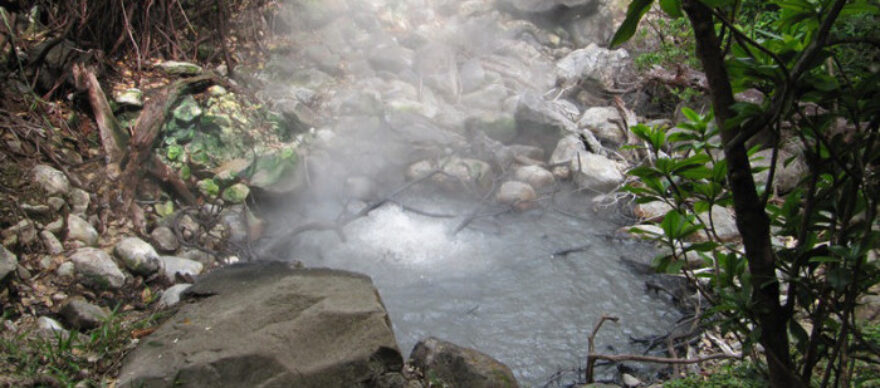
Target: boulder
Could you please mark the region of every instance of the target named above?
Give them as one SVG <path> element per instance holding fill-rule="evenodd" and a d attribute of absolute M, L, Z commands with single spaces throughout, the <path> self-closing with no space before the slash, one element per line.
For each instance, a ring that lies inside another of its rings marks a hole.
<path fill-rule="evenodd" d="M 610 50 L 600 47 L 594 43 L 584 48 L 573 51 L 558 61 L 556 65 L 557 83 L 565 87 L 571 87 L 579 84 L 586 83 L 587 88 L 596 87 L 608 91 L 615 89 L 615 79 L 625 68 L 629 60 L 629 54 L 625 49 Z"/>
<path fill-rule="evenodd" d="M 183 291 L 184 292 L 192 286 L 192 284 L 185 283 L 181 283 L 172 286 L 165 290 L 162 294 L 158 303 L 159 307 L 162 308 L 172 307 L 176 305 L 180 302 Z"/>
<path fill-rule="evenodd" d="M 180 257 L 170 256 L 160 256 L 159 260 L 164 271 L 165 276 L 168 281 L 173 283 L 176 282 L 176 275 L 179 274 L 186 278 L 192 278 L 201 273 L 204 267 L 200 262 Z"/>
<path fill-rule="evenodd" d="M 141 346 L 127 356 L 119 376 L 118 387 L 235 387 L 239 386 L 308 387 L 341 387 L 370 385 L 389 372 L 399 372 L 402 366 L 402 358 L 397 347 L 388 315 L 369 277 L 348 272 L 323 269 L 293 269 L 284 263 L 263 263 L 224 267 L 203 277 L 183 294 L 197 297 L 193 302 L 182 305 L 176 314 L 142 342 Z"/>
<path fill-rule="evenodd" d="M 71 327 L 81 330 L 89 330 L 100 326 L 109 316 L 109 310 L 90 303 L 80 297 L 69 299 L 63 306 L 59 313 Z"/>
<path fill-rule="evenodd" d="M 472 349 L 461 347 L 449 342 L 440 340 L 432 337 L 421 341 L 415 345 L 410 357 L 410 363 L 421 370 L 425 375 L 442 381 L 444 386 L 478 388 L 518 387 L 518 384 L 511 370 L 507 366 L 487 355 Z"/>
<path fill-rule="evenodd" d="M 552 186 L 555 180 L 554 174 L 542 167 L 535 165 L 519 167 L 515 172 L 514 177 L 517 181 L 525 182 L 537 190 L 541 190 Z"/>
<path fill-rule="evenodd" d="M 81 217 L 71 213 L 67 218 L 67 237 L 68 239 L 82 242 L 89 246 L 94 246 L 98 244 L 99 235 L 93 226 Z"/>
<path fill-rule="evenodd" d="M 195 64 L 187 62 L 175 61 L 164 61 L 157 64 L 157 67 L 167 74 L 172 75 L 184 75 L 188 76 L 201 74 L 204 71 L 201 67 Z"/>
<path fill-rule="evenodd" d="M 0 245 L 0 281 L 6 278 L 6 276 L 16 270 L 18 264 L 18 260 L 17 256 L 5 248 L 4 246 Z"/>
<path fill-rule="evenodd" d="M 548 151 L 554 146 L 558 138 L 577 132 L 577 126 L 574 122 L 577 116 L 572 116 L 565 106 L 557 102 L 545 100 L 540 94 L 528 92 L 519 97 L 514 115 L 520 136 L 517 140 L 518 143 L 538 145 Z"/>
<path fill-rule="evenodd" d="M 519 210 L 524 210 L 533 206 L 532 200 L 533 202 L 537 197 L 536 193 L 533 187 L 526 183 L 517 181 L 508 181 L 503 183 L 496 194 L 496 200 L 500 203 L 512 205 Z"/>
<path fill-rule="evenodd" d="M 570 161 L 569 167 L 573 176 L 573 179 L 579 188 L 586 189 L 595 193 L 605 193 L 614 190 L 623 182 L 624 178 L 618 163 L 603 156 L 587 152 L 579 152 L 575 158 Z"/>
<path fill-rule="evenodd" d="M 73 262 L 76 275 L 86 284 L 94 288 L 103 289 L 103 288 L 118 289 L 122 287 L 125 281 L 125 275 L 109 255 L 102 250 L 94 248 L 87 247 L 79 249 L 70 256 L 70 260 Z"/>
<path fill-rule="evenodd" d="M 637 124 L 638 119 L 633 111 L 626 110 L 623 118 L 616 107 L 591 107 L 585 111 L 578 122 L 578 126 L 591 132 L 600 140 L 606 141 L 617 145 L 626 144 L 631 136 L 629 132 L 629 128 Z"/>
<path fill-rule="evenodd" d="M 157 271 L 160 267 L 159 256 L 155 249 L 148 243 L 136 237 L 129 237 L 121 240 L 114 246 L 114 253 L 117 258 L 120 259 L 127 269 L 134 273 L 142 275 L 149 275 Z"/>
<path fill-rule="evenodd" d="M 32 171 L 34 178 L 34 182 L 45 191 L 47 195 L 65 195 L 70 189 L 70 185 L 69 181 L 64 173 L 50 166 L 41 164 L 34 167 Z"/>

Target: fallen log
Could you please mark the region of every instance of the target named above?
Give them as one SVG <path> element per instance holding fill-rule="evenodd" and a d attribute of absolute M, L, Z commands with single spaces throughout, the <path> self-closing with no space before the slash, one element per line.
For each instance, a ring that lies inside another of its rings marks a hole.
<path fill-rule="evenodd" d="M 129 137 L 116 118 L 93 70 L 81 64 L 74 64 L 72 72 L 74 77 L 75 86 L 78 91 L 87 92 L 89 102 L 99 129 L 99 134 L 108 164 L 119 163 L 124 156 Z"/>

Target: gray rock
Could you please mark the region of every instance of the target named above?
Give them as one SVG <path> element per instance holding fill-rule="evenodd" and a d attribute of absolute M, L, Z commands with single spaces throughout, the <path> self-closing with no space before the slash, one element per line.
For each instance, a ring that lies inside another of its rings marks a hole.
<path fill-rule="evenodd" d="M 176 282 L 176 275 L 179 274 L 185 278 L 194 277 L 202 272 L 204 266 L 200 263 L 196 261 L 180 257 L 170 256 L 162 256 L 158 259 L 161 261 L 165 276 L 167 280 L 173 283 Z"/>
<path fill-rule="evenodd" d="M 183 251 L 177 256 L 192 260 L 202 263 L 204 267 L 209 267 L 214 264 L 218 260 L 215 256 L 209 253 L 196 249 L 187 249 Z"/>
<path fill-rule="evenodd" d="M 144 103 L 143 100 L 143 93 L 140 89 L 134 88 L 130 88 L 115 94 L 115 100 L 117 104 L 136 107 L 142 107 Z"/>
<path fill-rule="evenodd" d="M 44 230 L 39 234 L 44 245 L 48 253 L 52 255 L 56 255 L 62 253 L 64 249 L 62 244 L 57 238 L 54 234 L 46 230 Z"/>
<path fill-rule="evenodd" d="M 538 197 L 533 187 L 526 183 L 517 181 L 508 181 L 503 183 L 496 194 L 495 199 L 500 203 L 512 205 L 521 210 L 529 208 L 533 206 L 532 202 Z"/>
<path fill-rule="evenodd" d="M 368 58 L 367 58 L 372 68 L 377 71 L 385 71 L 393 73 L 399 73 L 410 70 L 413 66 L 414 54 L 410 49 L 393 44 L 384 44 L 370 51 Z"/>
<path fill-rule="evenodd" d="M 595 44 L 604 45 L 609 42 L 617 26 L 615 24 L 615 18 L 608 6 L 603 7 L 598 7 L 598 11 L 593 14 L 580 17 L 573 20 L 565 27 L 576 47 L 585 47 L 591 44 Z"/>
<path fill-rule="evenodd" d="M 158 328 L 148 339 L 149 345 L 141 345 L 126 357 L 119 378 L 119 387 L 165 387 L 270 386 L 339 387 L 362 386 L 389 372 L 398 372 L 402 366 L 402 359 L 397 347 L 387 313 L 369 277 L 347 272 L 322 269 L 295 270 L 283 263 L 260 263 L 226 267 L 205 276 L 184 294 L 200 297 L 180 307 L 177 315 Z"/>
<path fill-rule="evenodd" d="M 2 231 L 0 234 L 2 237 L 2 243 L 5 245 L 12 246 L 18 244 L 24 246 L 30 245 L 36 240 L 37 234 L 36 228 L 33 221 L 26 219 L 22 219 L 15 225 Z"/>
<path fill-rule="evenodd" d="M 72 213 L 79 215 L 83 215 L 85 214 L 90 202 L 90 198 L 89 193 L 79 188 L 75 188 L 69 191 L 69 202 L 72 208 Z"/>
<path fill-rule="evenodd" d="M 413 365 L 422 370 L 425 376 L 433 376 L 449 386 L 476 388 L 518 387 L 518 384 L 511 370 L 505 365 L 485 354 L 472 349 L 461 347 L 452 343 L 440 340 L 432 337 L 421 341 L 415 345 L 410 357 L 410 361 Z"/>
<path fill-rule="evenodd" d="M 124 285 L 125 281 L 125 275 L 111 257 L 104 251 L 99 249 L 86 247 L 78 249 L 70 258 L 74 265 L 75 272 L 80 279 L 86 284 L 94 288 L 103 289 L 103 288 L 118 289 Z"/>
<path fill-rule="evenodd" d="M 203 69 L 199 66 L 195 64 L 187 62 L 175 61 L 164 61 L 157 64 L 160 69 L 167 74 L 172 75 L 197 75 L 202 73 Z"/>
<path fill-rule="evenodd" d="M 64 304 L 59 312 L 60 314 L 70 326 L 79 330 L 89 330 L 100 326 L 109 316 L 109 310 L 90 303 L 82 298 L 78 297 L 71 299 Z"/>
<path fill-rule="evenodd" d="M 633 212 L 635 216 L 641 219 L 651 221 L 657 221 L 661 220 L 671 208 L 673 207 L 666 203 L 661 201 L 654 201 L 635 205 Z"/>
<path fill-rule="evenodd" d="M 569 167 L 573 176 L 573 179 L 579 188 L 586 189 L 595 193 L 605 193 L 614 190 L 623 182 L 624 178 L 618 163 L 603 156 L 587 152 L 581 152 L 570 162 Z"/>
<path fill-rule="evenodd" d="M 41 164 L 34 167 L 32 171 L 35 183 L 45 191 L 47 195 L 65 195 L 70 189 L 70 184 L 65 174 L 62 172 L 50 166 Z"/>
<path fill-rule="evenodd" d="M 181 294 L 192 286 L 192 284 L 185 283 L 181 283 L 172 286 L 167 289 L 163 292 L 158 304 L 160 308 L 172 307 L 176 305 L 180 302 L 181 298 Z"/>
<path fill-rule="evenodd" d="M 63 198 L 57 197 L 49 197 L 47 200 L 47 204 L 55 211 L 60 211 L 61 209 L 66 203 Z"/>
<path fill-rule="evenodd" d="M 9 274 L 16 270 L 18 264 L 18 260 L 17 256 L 5 248 L 4 246 L 0 245 L 0 282 Z"/>
<path fill-rule="evenodd" d="M 75 276 L 75 266 L 71 261 L 66 261 L 59 265 L 59 266 L 56 270 L 56 275 L 63 278 L 71 278 Z"/>
<path fill-rule="evenodd" d="M 549 160 L 549 164 L 553 165 L 552 169 L 553 175 L 560 179 L 568 179 L 571 175 L 571 170 L 568 165 L 570 161 L 574 160 L 579 153 L 583 153 L 587 151 L 583 142 L 577 135 L 568 135 L 559 140 Z"/>
<path fill-rule="evenodd" d="M 145 275 L 149 275 L 156 272 L 160 267 L 159 256 L 155 249 L 148 243 L 136 237 L 128 237 L 119 241 L 114 247 L 114 255 L 124 264 L 127 269 L 136 274 Z"/>
<path fill-rule="evenodd" d="M 94 246 L 98 244 L 99 235 L 93 226 L 81 217 L 74 214 L 70 214 L 67 219 L 67 237 L 68 239 L 82 242 L 89 246 Z"/>
<path fill-rule="evenodd" d="M 518 143 L 538 145 L 549 152 L 560 137 L 577 132 L 577 126 L 573 120 L 577 118 L 568 116 L 569 110 L 562 104 L 546 100 L 538 93 L 526 93 L 521 95 L 516 106 L 515 117 L 520 136 L 517 140 Z"/>
<path fill-rule="evenodd" d="M 158 226 L 151 233 L 151 238 L 156 247 L 159 251 L 166 252 L 175 252 L 180 246 L 179 242 L 173 231 L 168 226 Z"/>
<path fill-rule="evenodd" d="M 631 136 L 628 129 L 638 123 L 638 119 L 634 112 L 627 110 L 622 118 L 616 107 L 591 107 L 585 111 L 578 123 L 578 127 L 588 130 L 594 134 L 598 139 L 613 143 L 617 145 L 626 144 Z"/>
<path fill-rule="evenodd" d="M 714 231 L 720 241 L 727 242 L 734 241 L 740 239 L 740 235 L 732 209 L 716 205 L 711 208 L 711 222 L 714 227 Z M 696 241 L 705 241 L 709 239 L 708 230 L 703 230 L 691 235 L 691 240 Z M 708 228 L 709 221 L 709 214 L 702 213 L 701 216 Z"/>
<path fill-rule="evenodd" d="M 347 197 L 350 198 L 364 200 L 371 200 L 375 198 L 378 192 L 376 185 L 371 179 L 365 176 L 354 176 L 346 178 L 345 182 L 345 192 Z"/>
<path fill-rule="evenodd" d="M 61 324 L 57 321 L 51 318 L 43 316 L 37 319 L 37 325 L 40 330 L 46 333 L 58 333 L 65 334 L 66 331 Z"/>
<path fill-rule="evenodd" d="M 601 2 L 598 0 L 499 0 L 498 3 L 503 8 L 510 9 L 524 13 L 543 13 L 568 8 L 568 9 L 589 8 L 598 6 Z"/>
<path fill-rule="evenodd" d="M 557 83 L 565 87 L 569 87 L 586 82 L 588 87 L 598 87 L 607 91 L 615 89 L 615 77 L 619 75 L 627 65 L 629 58 L 629 53 L 625 49 L 610 50 L 600 47 L 595 44 L 590 44 L 586 48 L 575 50 L 557 62 L 556 66 L 557 78 Z"/>
<path fill-rule="evenodd" d="M 794 156 L 786 150 L 780 150 L 777 157 L 776 166 L 773 181 L 773 189 L 780 194 L 785 194 L 797 187 L 801 180 L 805 177 L 808 172 L 808 168 L 802 156 Z M 757 152 L 750 158 L 752 167 L 763 167 L 768 169 L 754 174 L 755 182 L 759 185 L 765 185 L 769 176 L 769 170 L 772 160 L 772 149 L 766 149 Z"/>
<path fill-rule="evenodd" d="M 64 219 L 60 217 L 45 225 L 43 229 L 44 231 L 48 231 L 56 234 L 62 232 L 64 224 Z"/>
<path fill-rule="evenodd" d="M 517 123 L 512 114 L 500 112 L 481 112 L 471 116 L 465 120 L 465 127 L 468 132 L 479 131 L 484 133 L 492 139 L 505 143 L 514 140 L 517 136 Z"/>
<path fill-rule="evenodd" d="M 509 95 L 509 89 L 502 84 L 498 83 L 492 83 L 482 88 L 464 95 L 461 98 L 461 103 L 468 107 L 485 110 L 493 112 L 500 111 L 503 107 L 505 101 Z"/>
<path fill-rule="evenodd" d="M 517 181 L 528 183 L 532 187 L 539 191 L 552 186 L 555 181 L 554 175 L 549 171 L 542 167 L 534 165 L 519 167 L 515 172 L 514 177 Z"/>

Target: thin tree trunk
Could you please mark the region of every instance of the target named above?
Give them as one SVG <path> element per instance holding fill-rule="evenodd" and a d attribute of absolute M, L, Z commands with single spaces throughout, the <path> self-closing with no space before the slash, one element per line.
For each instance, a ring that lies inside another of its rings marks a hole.
<path fill-rule="evenodd" d="M 760 342 L 764 347 L 769 368 L 771 385 L 778 388 L 799 387 L 804 386 L 793 371 L 787 331 L 788 315 L 779 301 L 779 283 L 775 273 L 775 259 L 770 240 L 769 219 L 765 212 L 757 192 L 746 150 L 743 144 L 725 147 L 725 155 L 728 165 L 728 178 L 733 195 L 737 226 L 745 246 L 752 286 L 751 301 L 754 316 L 760 327 Z M 736 115 L 732 108 L 735 102 L 720 43 L 716 34 L 711 10 L 697 0 L 684 0 L 683 5 L 695 33 L 697 54 L 703 66 L 707 77 L 717 125 L 721 128 L 722 141 L 728 146 L 742 128 L 738 126 L 725 129 L 725 123 Z"/>

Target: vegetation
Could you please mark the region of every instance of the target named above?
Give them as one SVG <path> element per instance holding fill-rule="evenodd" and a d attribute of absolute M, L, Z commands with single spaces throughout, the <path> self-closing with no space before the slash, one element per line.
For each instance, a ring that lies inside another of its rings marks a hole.
<path fill-rule="evenodd" d="M 652 236 L 670 248 L 671 254 L 657 262 L 661 269 L 680 270 L 685 257 L 702 256 L 712 271 L 698 274 L 684 270 L 714 307 L 705 313 L 741 339 L 748 350 L 757 343 L 762 344 L 770 385 L 777 387 L 818 386 L 848 386 L 854 382 L 857 359 L 876 364 L 877 344 L 867 341 L 854 313 L 860 299 L 880 281 L 880 267 L 869 256 L 877 253 L 878 229 L 880 137 L 880 72 L 864 58 L 876 58 L 880 51 L 877 32 L 880 4 L 862 0 L 781 0 L 765 2 L 729 0 L 661 0 L 658 5 L 672 18 L 686 17 L 694 34 L 696 55 L 707 77 L 714 114 L 703 117 L 685 109 L 688 120 L 674 130 L 638 126 L 633 131 L 645 143 L 650 162 L 631 171 L 641 181 L 627 188 L 643 202 L 662 201 L 672 206 L 659 225 L 664 233 Z M 720 241 L 710 211 L 714 206 L 733 207 L 742 244 Z M 653 4 L 653 0 L 633 0 L 612 44 L 618 45 L 632 37 L 640 20 Z M 783 194 L 773 185 L 776 172 L 801 157 L 808 167 L 797 188 Z M 749 157 L 762 148 L 772 150 L 765 184 L 756 183 L 755 174 L 762 172 Z M 759 90 L 765 97 L 761 103 L 737 102 L 733 94 L 750 89 Z M 783 148 L 794 151 L 792 157 L 783 157 Z"/>

